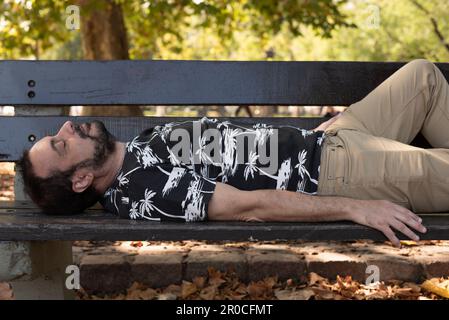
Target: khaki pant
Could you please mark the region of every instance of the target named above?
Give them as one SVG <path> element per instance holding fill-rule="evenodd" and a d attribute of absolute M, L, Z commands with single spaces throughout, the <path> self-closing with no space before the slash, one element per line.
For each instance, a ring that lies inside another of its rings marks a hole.
<path fill-rule="evenodd" d="M 327 128 L 322 150 L 318 188 L 318 195 L 331 195 L 348 197 L 358 199 L 380 199 L 389 200 L 408 208 L 415 212 L 449 212 L 449 85 L 440 70 L 431 62 L 424 60 L 414 60 L 401 68 L 363 99 L 347 108 L 342 116 Z M 418 148 L 409 145 L 419 131 L 433 145 L 431 149 Z"/>

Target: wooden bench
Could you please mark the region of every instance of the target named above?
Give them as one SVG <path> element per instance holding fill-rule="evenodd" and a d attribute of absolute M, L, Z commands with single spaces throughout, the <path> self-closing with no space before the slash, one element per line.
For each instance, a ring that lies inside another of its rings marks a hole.
<path fill-rule="evenodd" d="M 62 106 L 73 105 L 107 105 L 234 105 L 238 106 L 259 105 L 287 105 L 346 106 L 361 99 L 385 79 L 403 65 L 403 63 L 363 62 L 256 62 L 180 61 L 0 61 L 0 105 L 14 105 L 17 113 L 14 117 L 0 117 L 0 161 L 17 161 L 22 151 L 44 136 L 55 132 L 68 117 L 62 115 Z M 32 279 L 53 279 L 51 286 L 59 286 L 64 277 L 65 267 L 71 263 L 71 241 L 76 240 L 262 240 L 285 239 L 323 240 L 350 240 L 363 239 L 386 240 L 379 231 L 348 222 L 328 223 L 222 223 L 215 222 L 197 223 L 160 223 L 124 220 L 96 208 L 80 215 L 51 217 L 42 214 L 22 193 L 20 179 L 16 179 L 16 201 L 0 203 L 0 241 L 23 241 L 28 245 Z M 167 122 L 193 118 L 151 117 L 101 117 L 108 129 L 122 141 L 127 141 L 146 128 Z M 449 239 L 449 214 L 422 214 L 428 231 L 422 239 Z M 257 121 L 275 124 L 289 124 L 311 129 L 327 119 L 324 118 L 257 118 Z M 423 147 L 430 147 L 421 135 L 412 144 Z M 437 65 L 449 79 L 449 63 Z M 256 122 L 255 118 L 238 118 L 249 123 Z M 65 289 L 64 293 L 67 298 L 71 293 Z M 87 118 L 74 121 L 88 121 L 93 118 Z"/>

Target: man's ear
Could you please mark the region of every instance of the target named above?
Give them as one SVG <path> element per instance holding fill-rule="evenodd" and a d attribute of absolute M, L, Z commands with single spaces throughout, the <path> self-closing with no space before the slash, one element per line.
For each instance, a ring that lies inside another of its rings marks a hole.
<path fill-rule="evenodd" d="M 84 169 L 80 169 L 75 172 L 72 177 L 72 190 L 77 193 L 80 193 L 84 191 L 91 185 L 92 185 L 94 179 L 94 175 L 92 171 Z"/>

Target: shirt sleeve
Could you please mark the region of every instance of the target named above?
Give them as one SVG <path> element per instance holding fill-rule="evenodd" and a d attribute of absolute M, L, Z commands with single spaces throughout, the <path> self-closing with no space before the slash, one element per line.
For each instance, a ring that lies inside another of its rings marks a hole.
<path fill-rule="evenodd" d="M 165 221 L 192 222 L 207 220 L 208 214 L 208 204 L 212 196 L 215 189 L 216 183 L 187 168 L 168 165 L 155 165 L 147 168 L 137 170 L 130 174 L 127 189 L 128 199 L 128 213 L 120 213 L 120 217 L 126 214 L 130 219 Z"/>

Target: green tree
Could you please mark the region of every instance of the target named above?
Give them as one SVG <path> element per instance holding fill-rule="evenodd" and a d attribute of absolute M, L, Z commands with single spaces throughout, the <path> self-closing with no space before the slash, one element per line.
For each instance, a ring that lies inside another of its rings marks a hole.
<path fill-rule="evenodd" d="M 350 0 L 341 10 L 347 16 L 347 20 L 357 25 L 356 29 L 347 28 L 337 30 L 330 39 L 323 39 L 315 36 L 311 30 L 305 31 L 303 37 L 291 39 L 287 46 L 292 54 L 290 58 L 298 60 L 342 60 L 365 61 L 407 61 L 417 58 L 425 58 L 438 62 L 449 61 L 448 40 L 444 38 L 449 32 L 449 19 L 446 13 L 449 11 L 449 2 L 445 0 L 378 0 L 374 1 L 356 0 Z M 378 14 L 380 19 L 371 19 Z"/>

